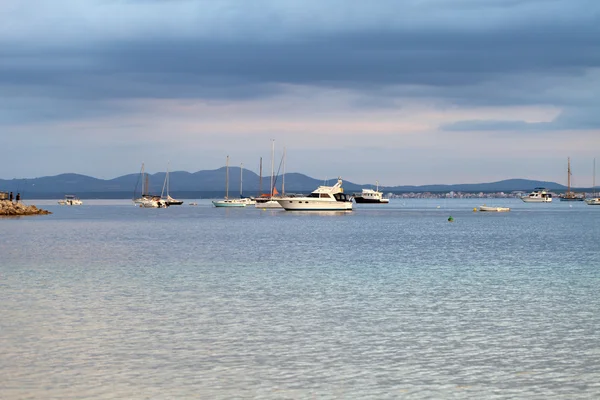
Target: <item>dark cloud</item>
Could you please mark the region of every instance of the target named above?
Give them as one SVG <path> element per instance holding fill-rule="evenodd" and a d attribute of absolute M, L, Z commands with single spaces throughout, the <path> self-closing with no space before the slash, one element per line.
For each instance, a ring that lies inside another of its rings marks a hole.
<path fill-rule="evenodd" d="M 113 99 L 150 98 L 249 99 L 282 93 L 281 84 L 348 88 L 371 96 L 431 98 L 465 106 L 534 104 L 571 105 L 559 92 L 548 93 L 548 89 L 568 78 L 585 78 L 586 72 L 600 67 L 600 3 L 585 1 L 538 1 L 534 0 L 488 1 L 463 0 L 452 2 L 435 1 L 410 4 L 403 8 L 386 1 L 380 3 L 375 16 L 350 14 L 346 24 L 335 13 L 343 14 L 344 6 L 328 8 L 328 15 L 301 21 L 304 25 L 290 29 L 280 19 L 287 10 L 242 6 L 234 20 L 223 17 L 223 25 L 234 33 L 221 35 L 199 34 L 169 35 L 156 30 L 133 33 L 121 39 L 97 35 L 86 41 L 54 42 L 49 31 L 47 44 L 11 43 L 0 47 L 0 88 L 5 95 L 23 98 L 98 101 L 102 103 Z M 156 2 L 140 0 L 108 4 L 137 3 L 139 8 Z M 396 12 L 401 25 L 383 17 Z M 517 129 L 532 129 L 531 124 L 512 124 Z M 3 108 L 0 119 L 7 120 L 6 114 L 13 111 Z M 58 113 L 69 114 L 69 109 L 55 107 Z M 256 4 L 271 6 L 276 3 L 262 1 Z M 247 24 L 246 28 L 234 26 L 234 22 Z M 259 31 L 260 23 L 265 23 L 264 32 Z M 81 116 L 77 106 L 72 112 Z M 459 129 L 460 124 L 445 129 Z M 465 127 L 478 125 L 471 121 Z"/>

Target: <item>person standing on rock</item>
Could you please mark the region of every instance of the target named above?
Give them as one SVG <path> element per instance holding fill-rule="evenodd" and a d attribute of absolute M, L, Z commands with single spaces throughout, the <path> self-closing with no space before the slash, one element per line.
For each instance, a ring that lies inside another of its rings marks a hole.
<path fill-rule="evenodd" d="M 21 199 L 20 193 L 17 193 L 16 198 L 16 202 L 19 203 Z"/>
<path fill-rule="evenodd" d="M 9 195 L 10 202 L 12 203 L 13 201 L 13 192 L 11 191 Z"/>

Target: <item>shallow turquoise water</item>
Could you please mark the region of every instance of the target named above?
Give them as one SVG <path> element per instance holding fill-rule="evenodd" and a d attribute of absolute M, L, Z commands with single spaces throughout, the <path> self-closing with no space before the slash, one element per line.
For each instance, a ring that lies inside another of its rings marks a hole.
<path fill-rule="evenodd" d="M 3 233 L 0 246 L 0 391 L 3 399 L 39 398 L 134 399 L 213 398 L 414 398 L 535 398 L 594 399 L 600 397 L 600 271 L 600 207 L 566 203 L 528 204 L 509 198 L 485 202 L 512 207 L 511 213 L 473 213 L 477 200 L 394 200 L 388 205 L 356 205 L 354 213 L 294 213 L 253 209 L 215 209 L 204 199 L 198 207 L 183 206 L 166 209 L 138 209 L 126 201 L 88 201 L 82 207 L 60 207 L 51 202 L 34 202 L 53 211 L 54 215 L 0 220 Z"/>

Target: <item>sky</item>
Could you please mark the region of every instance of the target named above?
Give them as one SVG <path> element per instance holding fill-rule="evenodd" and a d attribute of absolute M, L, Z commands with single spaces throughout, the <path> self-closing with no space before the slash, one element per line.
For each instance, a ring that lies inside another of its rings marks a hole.
<path fill-rule="evenodd" d="M 0 0 L 0 179 L 31 178 L 72 172 L 107 179 L 138 171 L 143 161 L 148 172 L 171 170 L 196 171 L 224 167 L 227 154 L 231 164 L 258 172 L 260 156 L 264 172 L 270 169 L 271 139 L 275 140 L 277 164 L 285 146 L 287 171 L 324 179 L 337 176 L 361 184 L 406 185 L 492 182 L 516 177 L 566 183 L 567 157 L 571 157 L 574 186 L 591 186 L 594 156 L 600 165 L 600 2 L 596 0 L 382 0 L 372 2 L 353 0 L 207 0 Z"/>

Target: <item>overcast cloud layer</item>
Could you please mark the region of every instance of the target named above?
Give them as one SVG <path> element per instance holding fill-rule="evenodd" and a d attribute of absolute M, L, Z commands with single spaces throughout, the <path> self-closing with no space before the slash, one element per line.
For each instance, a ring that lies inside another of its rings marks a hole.
<path fill-rule="evenodd" d="M 168 159 L 176 169 L 194 171 L 221 167 L 228 153 L 233 162 L 257 171 L 259 156 L 269 159 L 271 138 L 276 140 L 279 157 L 282 145 L 288 147 L 288 169 L 320 178 L 339 175 L 360 183 L 409 184 L 478 182 L 517 177 L 564 182 L 567 156 L 571 156 L 576 185 L 591 186 L 592 158 L 600 155 L 600 2 L 593 0 L 442 0 L 357 2 L 351 1 L 117 1 L 3 1 L 0 12 L 0 157 L 4 160 L 0 178 L 23 178 L 74 172 L 108 178 L 136 171 L 143 160 L 151 171 L 165 170 Z"/>

